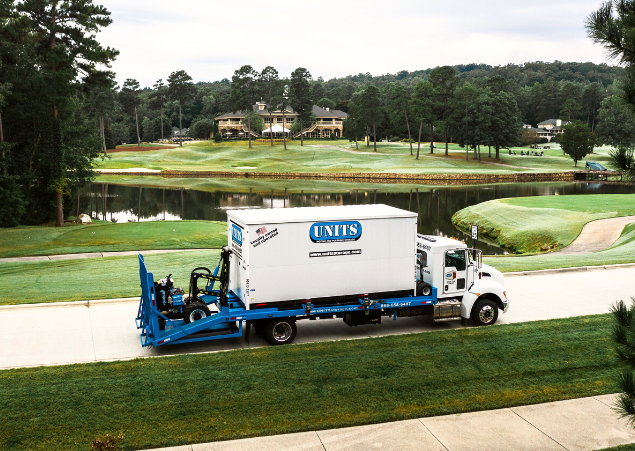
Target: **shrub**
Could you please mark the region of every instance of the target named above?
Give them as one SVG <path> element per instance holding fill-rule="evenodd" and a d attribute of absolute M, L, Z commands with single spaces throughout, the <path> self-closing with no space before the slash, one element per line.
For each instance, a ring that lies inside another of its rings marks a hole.
<path fill-rule="evenodd" d="M 635 170 L 635 162 L 634 149 L 628 147 L 620 146 L 616 149 L 612 149 L 609 153 L 611 160 L 614 166 L 623 171 Z"/>
<path fill-rule="evenodd" d="M 413 142 L 414 144 L 415 140 L 413 139 L 412 139 L 405 138 L 400 141 L 406 143 Z"/>
<path fill-rule="evenodd" d="M 97 437 L 93 442 L 91 448 L 92 450 L 101 451 L 119 451 L 119 444 L 126 438 L 123 434 L 118 437 L 111 436 L 110 434 L 106 434 L 103 438 Z"/>
<path fill-rule="evenodd" d="M 214 142 L 218 143 L 223 141 L 220 133 L 218 132 L 217 131 L 214 135 Z"/>

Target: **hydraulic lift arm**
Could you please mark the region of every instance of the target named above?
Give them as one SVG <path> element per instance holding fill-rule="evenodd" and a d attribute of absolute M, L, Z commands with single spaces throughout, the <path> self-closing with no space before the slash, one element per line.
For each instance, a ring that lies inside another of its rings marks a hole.
<path fill-rule="evenodd" d="M 218 296 L 220 307 L 228 307 L 228 296 L 227 294 L 229 282 L 229 273 L 230 263 L 229 258 L 232 252 L 226 245 L 221 251 L 221 255 L 219 263 L 213 274 L 208 268 L 202 267 L 195 268 L 191 273 L 189 289 L 189 299 L 192 300 L 196 299 L 200 293 L 208 295 Z M 198 287 L 198 279 L 203 279 L 208 281 L 206 287 L 202 289 Z M 218 281 L 220 286 L 218 291 L 213 291 L 214 284 Z M 220 275 L 218 273 L 220 269 Z"/>

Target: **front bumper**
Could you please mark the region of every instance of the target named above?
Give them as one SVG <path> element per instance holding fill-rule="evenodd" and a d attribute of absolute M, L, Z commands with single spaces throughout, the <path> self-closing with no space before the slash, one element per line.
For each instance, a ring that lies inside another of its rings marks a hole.
<path fill-rule="evenodd" d="M 508 311 L 510 302 L 509 299 L 507 299 L 502 303 L 504 304 L 503 313 L 506 313 Z"/>

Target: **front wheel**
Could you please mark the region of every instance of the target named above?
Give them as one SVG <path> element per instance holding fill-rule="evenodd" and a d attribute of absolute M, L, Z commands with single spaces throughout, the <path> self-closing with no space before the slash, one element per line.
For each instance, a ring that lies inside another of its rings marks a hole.
<path fill-rule="evenodd" d="M 273 345 L 280 345 L 292 343 L 297 334 L 297 327 L 294 320 L 286 318 L 280 319 L 272 319 L 267 325 L 265 329 L 265 336 L 269 343 Z"/>
<path fill-rule="evenodd" d="M 202 302 L 192 302 L 185 307 L 183 315 L 185 324 L 188 324 L 198 320 L 202 319 L 211 315 L 210 311 L 206 304 Z"/>
<path fill-rule="evenodd" d="M 432 289 L 431 285 L 425 282 L 421 281 L 416 286 L 416 295 L 419 296 L 429 296 L 431 293 Z"/>
<path fill-rule="evenodd" d="M 495 324 L 497 320 L 498 316 L 498 308 L 492 300 L 488 299 L 482 299 L 476 303 L 473 307 L 472 312 L 472 319 L 476 325 L 481 326 L 487 326 Z"/>

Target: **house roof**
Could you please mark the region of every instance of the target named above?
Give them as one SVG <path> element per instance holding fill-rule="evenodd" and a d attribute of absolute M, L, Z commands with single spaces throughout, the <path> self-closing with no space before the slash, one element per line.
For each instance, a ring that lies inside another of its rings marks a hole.
<path fill-rule="evenodd" d="M 312 112 L 317 118 L 334 118 L 345 119 L 348 114 L 340 110 L 327 110 L 316 105 L 313 105 Z M 242 119 L 244 115 L 242 111 L 237 111 L 224 114 L 216 117 L 215 120 L 234 118 L 238 118 Z M 261 115 L 266 116 L 270 114 L 267 108 L 258 111 L 258 103 L 253 106 L 254 111 L 255 111 Z M 287 107 L 285 114 L 297 115 L 291 107 Z M 271 114 L 282 114 L 282 112 L 278 110 L 272 110 Z"/>
<path fill-rule="evenodd" d="M 556 125 L 557 123 L 557 119 L 550 119 L 543 121 L 537 124 L 540 125 L 552 125 L 550 124 Z"/>

